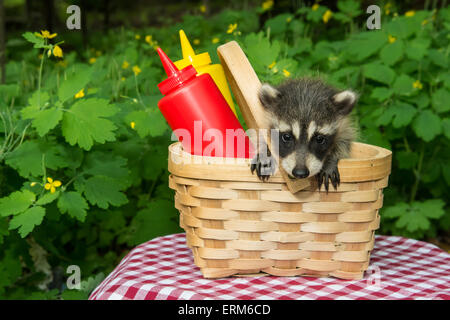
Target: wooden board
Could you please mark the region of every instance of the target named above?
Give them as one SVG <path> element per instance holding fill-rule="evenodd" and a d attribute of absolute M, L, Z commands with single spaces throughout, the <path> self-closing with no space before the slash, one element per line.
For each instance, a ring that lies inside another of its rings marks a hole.
<path fill-rule="evenodd" d="M 226 76 L 245 121 L 248 127 L 254 129 L 268 129 L 264 115 L 264 110 L 258 98 L 258 92 L 261 86 L 261 83 L 246 56 L 236 41 L 232 41 L 218 47 L 217 52 L 222 65 L 225 71 Z M 310 186 L 310 181 L 307 179 L 291 179 L 283 169 L 279 167 L 280 172 L 290 191 L 294 193 Z M 270 151 L 270 139 L 266 139 L 267 144 Z"/>

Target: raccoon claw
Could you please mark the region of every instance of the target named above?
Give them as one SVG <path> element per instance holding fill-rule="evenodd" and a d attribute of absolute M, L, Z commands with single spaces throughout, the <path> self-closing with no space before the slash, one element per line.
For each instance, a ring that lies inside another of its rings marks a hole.
<path fill-rule="evenodd" d="M 323 170 L 318 173 L 316 177 L 317 177 L 318 186 L 319 192 L 321 189 L 322 183 L 325 187 L 325 189 L 328 194 L 329 188 L 329 183 L 330 181 L 336 191 L 340 183 L 340 176 L 337 167 L 336 167 L 331 170 Z"/>
<path fill-rule="evenodd" d="M 272 157 L 263 162 L 261 160 L 257 155 L 257 158 L 252 161 L 250 169 L 253 175 L 256 170 L 256 173 L 259 179 L 264 182 L 267 181 L 274 172 L 274 168 L 275 168 Z"/>

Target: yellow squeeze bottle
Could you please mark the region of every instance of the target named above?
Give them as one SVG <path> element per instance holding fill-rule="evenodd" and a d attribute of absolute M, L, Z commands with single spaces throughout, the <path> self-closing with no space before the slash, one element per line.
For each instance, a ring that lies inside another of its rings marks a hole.
<path fill-rule="evenodd" d="M 211 59 L 208 52 L 197 54 L 196 55 L 186 35 L 182 29 L 179 32 L 182 51 L 183 59 L 179 60 L 174 63 L 178 69 L 182 69 L 189 65 L 193 65 L 198 74 L 199 75 L 207 73 L 211 76 L 217 86 L 227 102 L 229 106 L 235 115 L 237 115 L 229 88 L 228 86 L 223 68 L 220 64 L 211 64 Z"/>

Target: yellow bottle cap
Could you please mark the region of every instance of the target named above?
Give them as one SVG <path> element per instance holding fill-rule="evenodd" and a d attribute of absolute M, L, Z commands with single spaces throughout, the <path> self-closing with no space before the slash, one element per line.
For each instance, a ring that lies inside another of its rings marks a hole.
<path fill-rule="evenodd" d="M 211 60 L 209 53 L 207 52 L 196 55 L 184 31 L 180 29 L 179 33 L 182 50 L 183 57 L 184 58 L 173 63 L 180 69 L 192 64 L 195 68 L 210 64 Z"/>

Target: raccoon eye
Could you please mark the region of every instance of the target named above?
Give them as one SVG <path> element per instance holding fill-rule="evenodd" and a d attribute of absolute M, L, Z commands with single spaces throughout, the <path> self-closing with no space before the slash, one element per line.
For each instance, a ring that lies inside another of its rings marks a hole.
<path fill-rule="evenodd" d="M 286 142 L 284 143 L 292 141 L 293 139 L 292 135 L 289 133 L 283 133 L 281 137 L 283 142 Z"/>
<path fill-rule="evenodd" d="M 316 142 L 319 144 L 324 144 L 326 141 L 326 137 L 322 135 L 317 135 L 315 138 Z"/>

